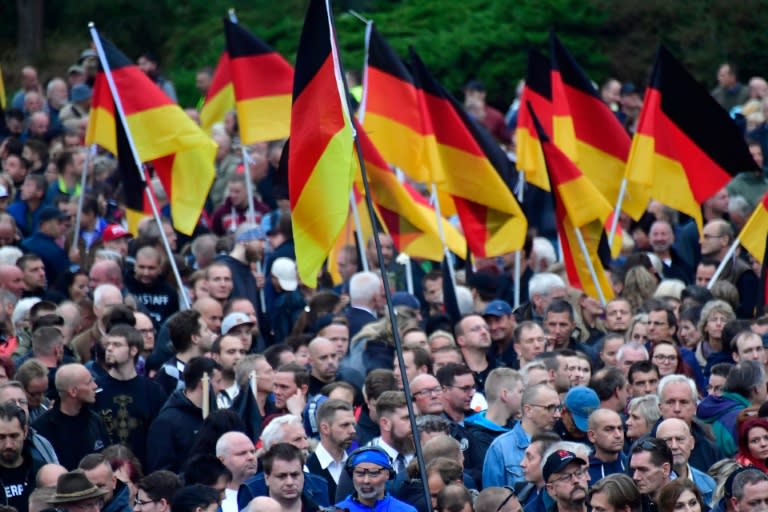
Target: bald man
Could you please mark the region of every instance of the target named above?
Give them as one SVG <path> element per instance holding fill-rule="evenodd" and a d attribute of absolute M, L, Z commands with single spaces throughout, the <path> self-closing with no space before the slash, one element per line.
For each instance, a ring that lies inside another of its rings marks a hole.
<path fill-rule="evenodd" d="M 209 297 L 205 297 L 197 300 L 192 306 L 192 308 L 200 312 L 203 320 L 211 331 L 216 335 L 220 334 L 223 315 L 223 310 L 220 302 L 215 299 Z"/>
<path fill-rule="evenodd" d="M 237 499 L 238 489 L 246 480 L 256 474 L 258 465 L 254 444 L 245 434 L 238 432 L 227 432 L 220 437 L 216 444 L 216 456 L 233 475 L 227 486 L 224 499 L 221 504 L 223 512 L 238 512 Z"/>
<path fill-rule="evenodd" d="M 123 284 L 122 272 L 118 263 L 112 260 L 102 260 L 93 264 L 89 273 L 89 286 L 93 291 L 99 286 L 103 284 L 111 284 L 119 288 L 122 288 Z"/>
<path fill-rule="evenodd" d="M 441 415 L 444 410 L 442 399 L 442 388 L 437 378 L 430 374 L 422 374 L 417 376 L 409 382 L 412 398 L 418 410 L 416 414 L 425 415 L 429 414 L 434 415 Z"/>
<path fill-rule="evenodd" d="M 4 264 L 0 266 L 0 288 L 2 288 L 9 291 L 18 297 L 21 297 L 26 287 L 23 277 L 23 272 L 18 266 Z"/>
<path fill-rule="evenodd" d="M 695 445 L 695 440 L 688 425 L 685 421 L 675 418 L 670 418 L 661 422 L 658 426 L 655 437 L 666 442 L 673 455 L 673 468 L 679 478 L 691 480 L 700 489 L 706 505 L 710 506 L 716 483 L 709 475 L 691 466 L 688 462 L 691 453 Z"/>
<path fill-rule="evenodd" d="M 323 386 L 336 380 L 336 374 L 338 369 L 339 359 L 335 344 L 327 338 L 317 337 L 312 340 L 308 345 L 309 353 L 309 362 L 311 367 L 309 389 L 309 395 L 312 396 L 319 394 Z"/>
<path fill-rule="evenodd" d="M 36 488 L 55 488 L 59 476 L 67 472 L 67 469 L 59 464 L 51 464 L 44 464 L 38 471 L 36 477 Z"/>
<path fill-rule="evenodd" d="M 591 413 L 588 419 L 588 428 L 587 435 L 595 450 L 589 461 L 589 470 L 591 481 L 595 482 L 610 474 L 626 472 L 626 468 L 621 456 L 624 443 L 624 430 L 621 418 L 615 411 L 605 408 L 600 408 Z"/>
<path fill-rule="evenodd" d="M 251 500 L 247 507 L 246 512 L 282 512 L 282 506 L 274 499 L 270 497 L 265 496 L 261 496 L 255 498 Z"/>
<path fill-rule="evenodd" d="M 97 386 L 92 376 L 86 367 L 80 364 L 68 364 L 60 367 L 56 372 L 55 385 L 59 395 L 54 407 L 38 418 L 32 425 L 38 432 L 49 440 L 54 448 L 62 465 L 69 470 L 76 469 L 80 460 L 87 454 L 102 451 L 108 442 L 108 435 L 101 420 L 88 406 L 95 403 Z"/>

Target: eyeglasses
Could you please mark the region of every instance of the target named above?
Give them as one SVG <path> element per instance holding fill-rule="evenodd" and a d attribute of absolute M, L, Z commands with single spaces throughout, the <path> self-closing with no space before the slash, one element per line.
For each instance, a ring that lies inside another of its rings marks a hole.
<path fill-rule="evenodd" d="M 677 356 L 675 355 L 664 355 L 658 354 L 653 356 L 653 359 L 659 361 L 673 362 L 673 361 L 677 360 Z"/>
<path fill-rule="evenodd" d="M 457 389 L 459 390 L 463 393 L 467 394 L 472 393 L 474 394 L 475 390 L 475 386 L 466 386 L 460 387 L 450 385 L 444 387 Z"/>
<path fill-rule="evenodd" d="M 152 503 L 154 503 L 156 500 L 149 499 L 144 501 L 140 500 L 137 495 L 134 501 L 134 506 L 139 507 Z"/>
<path fill-rule="evenodd" d="M 415 397 L 426 396 L 428 395 L 433 396 L 437 396 L 441 394 L 443 389 L 439 388 L 430 388 L 428 389 L 424 389 L 413 393 L 414 398 Z"/>
<path fill-rule="evenodd" d="M 548 413 L 552 414 L 556 412 L 562 412 L 563 408 L 562 404 L 552 404 L 548 405 L 534 404 L 529 404 L 530 406 L 539 407 L 545 409 Z"/>
<path fill-rule="evenodd" d="M 559 477 L 551 479 L 551 483 L 560 482 L 564 483 L 574 479 L 578 480 L 582 478 L 587 474 L 587 469 L 582 468 L 570 473 L 566 473 Z"/>
<path fill-rule="evenodd" d="M 29 403 L 27 399 L 10 399 L 5 402 L 7 403 L 11 403 L 15 404 L 19 406 L 27 406 Z"/>
<path fill-rule="evenodd" d="M 498 507 L 497 506 L 496 512 L 500 512 L 507 504 L 513 497 L 517 497 L 516 493 L 513 487 L 507 486 L 505 486 L 504 489 L 509 490 L 510 494 L 502 501 Z"/>
<path fill-rule="evenodd" d="M 378 478 L 386 470 L 382 468 L 382 469 L 373 470 L 371 469 L 357 469 L 353 470 L 353 476 L 356 478 L 363 479 L 367 476 L 371 478 Z"/>

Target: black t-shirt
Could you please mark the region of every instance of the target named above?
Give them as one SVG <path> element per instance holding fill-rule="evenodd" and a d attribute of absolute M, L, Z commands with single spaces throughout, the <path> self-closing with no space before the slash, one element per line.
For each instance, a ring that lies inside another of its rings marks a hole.
<path fill-rule="evenodd" d="M 26 512 L 28 509 L 28 498 L 34 488 L 34 481 L 30 482 L 30 468 L 28 464 L 23 464 L 16 468 L 0 468 L 0 479 L 3 485 L 7 504 L 15 508 L 20 512 Z M 33 474 L 31 478 L 35 478 Z"/>

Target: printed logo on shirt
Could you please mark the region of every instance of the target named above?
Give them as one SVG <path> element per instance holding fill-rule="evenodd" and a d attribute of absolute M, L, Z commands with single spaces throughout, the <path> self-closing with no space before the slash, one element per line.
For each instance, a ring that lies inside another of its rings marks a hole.
<path fill-rule="evenodd" d="M 6 498 L 9 499 L 15 497 L 23 496 L 24 492 L 25 486 L 24 484 L 18 484 L 12 485 L 4 486 Z"/>

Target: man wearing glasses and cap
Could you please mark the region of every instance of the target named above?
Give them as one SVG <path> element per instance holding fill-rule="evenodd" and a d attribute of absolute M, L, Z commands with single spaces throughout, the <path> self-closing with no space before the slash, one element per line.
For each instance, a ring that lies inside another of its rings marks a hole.
<path fill-rule="evenodd" d="M 564 450 L 558 450 L 548 456 L 544 464 L 542 471 L 547 492 L 555 502 L 554 508 L 550 508 L 550 512 L 587 512 L 587 505 L 586 505 L 589 475 L 586 461 L 570 451 Z"/>
<path fill-rule="evenodd" d="M 345 509 L 351 512 L 367 512 L 375 510 L 386 510 L 390 512 L 416 512 L 415 508 L 408 504 L 390 496 L 386 489 L 387 482 L 395 478 L 395 471 L 390 458 L 383 449 L 376 447 L 364 447 L 356 450 L 348 457 L 345 469 L 351 478 L 354 486 L 354 493 L 335 505 L 337 509 Z"/>

